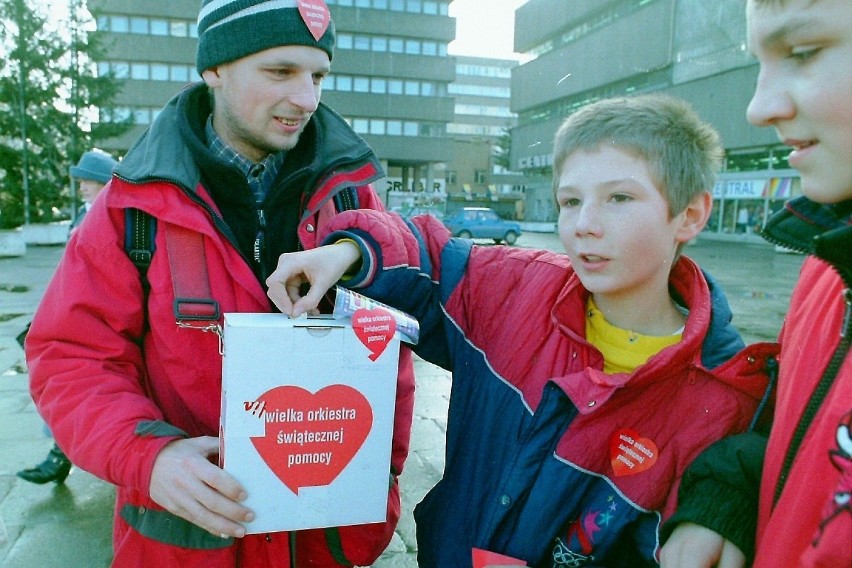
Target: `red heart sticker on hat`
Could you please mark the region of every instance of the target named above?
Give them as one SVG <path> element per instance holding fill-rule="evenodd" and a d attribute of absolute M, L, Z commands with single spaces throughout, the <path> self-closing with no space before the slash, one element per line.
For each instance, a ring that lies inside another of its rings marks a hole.
<path fill-rule="evenodd" d="M 641 437 L 636 431 L 629 429 L 621 429 L 613 434 L 610 440 L 610 449 L 611 465 L 616 476 L 624 476 L 637 474 L 650 468 L 656 463 L 658 456 L 658 450 L 654 442 L 647 438 Z"/>
<path fill-rule="evenodd" d="M 323 0 L 297 0 L 298 10 L 302 18 L 315 40 L 319 41 L 326 31 L 330 22 L 330 14 L 328 8 Z"/>
<path fill-rule="evenodd" d="M 362 308 L 355 311 L 352 317 L 352 326 L 357 338 L 370 350 L 369 360 L 376 361 L 386 349 L 396 330 L 396 321 L 390 312 L 382 308 L 366 309 Z"/>
<path fill-rule="evenodd" d="M 313 394 L 302 388 L 294 386 L 280 386 L 263 393 L 257 401 L 264 409 L 265 436 L 250 438 L 260 456 L 277 477 L 298 496 L 300 487 L 330 485 L 349 464 L 363 444 L 372 428 L 373 412 L 368 400 L 362 393 L 351 387 L 337 384 L 328 386 Z"/>

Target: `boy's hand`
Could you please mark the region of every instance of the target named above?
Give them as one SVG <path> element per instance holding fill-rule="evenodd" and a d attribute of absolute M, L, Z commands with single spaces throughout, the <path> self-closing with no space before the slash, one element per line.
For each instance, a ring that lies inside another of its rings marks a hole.
<path fill-rule="evenodd" d="M 662 568 L 743 568 L 745 564 L 745 556 L 738 547 L 717 533 L 705 527 L 692 523 L 679 524 L 660 552 L 660 563 Z"/>
<path fill-rule="evenodd" d="M 296 317 L 316 309 L 326 292 L 339 281 L 349 269 L 360 262 L 361 258 L 360 248 L 353 242 L 344 240 L 335 244 L 320 247 L 311 250 L 281 254 L 275 271 L 267 278 L 268 296 L 281 311 L 291 317 Z M 304 284 L 310 284 L 310 290 L 302 297 L 301 291 Z"/>
<path fill-rule="evenodd" d="M 243 487 L 229 474 L 210 462 L 208 458 L 219 453 L 219 443 L 217 437 L 200 437 L 173 441 L 162 449 L 155 460 L 149 490 L 151 499 L 170 512 L 220 537 L 243 537 L 247 533 L 241 523 L 249 522 L 255 517 L 251 510 L 240 504 L 247 496 Z"/>

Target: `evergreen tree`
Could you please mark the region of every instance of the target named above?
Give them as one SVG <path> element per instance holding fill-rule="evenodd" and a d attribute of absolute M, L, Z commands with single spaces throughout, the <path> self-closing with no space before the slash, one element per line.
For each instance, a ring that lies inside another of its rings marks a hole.
<path fill-rule="evenodd" d="M 105 139 L 129 129 L 129 123 L 97 123 L 90 118 L 95 109 L 107 109 L 122 85 L 111 76 L 97 76 L 93 62 L 102 59 L 103 47 L 97 34 L 85 31 L 92 23 L 80 0 L 69 0 L 69 19 L 52 27 L 46 15 L 31 5 L 28 0 L 0 0 L 0 135 L 0 228 L 14 227 L 24 223 L 53 221 L 67 213 L 70 204 L 68 167 L 76 162 L 81 154 Z"/>
<path fill-rule="evenodd" d="M 494 145 L 492 156 L 494 165 L 504 168 L 507 171 L 511 171 L 510 153 L 511 147 L 511 130 L 508 128 L 503 128 L 502 133 Z"/>

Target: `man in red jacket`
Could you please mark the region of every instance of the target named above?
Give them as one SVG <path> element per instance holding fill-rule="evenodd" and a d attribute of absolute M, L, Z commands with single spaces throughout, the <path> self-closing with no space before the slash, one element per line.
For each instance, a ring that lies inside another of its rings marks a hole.
<path fill-rule="evenodd" d="M 272 311 L 263 283 L 282 253 L 316 246 L 316 234 L 340 209 L 384 208 L 369 184 L 383 176 L 377 157 L 341 117 L 320 102 L 321 85 L 330 68 L 336 34 L 327 8 L 321 0 L 312 0 L 307 11 L 296 1 L 204 0 L 199 15 L 197 69 L 205 81 L 180 91 L 165 107 L 117 168 L 111 182 L 72 238 L 34 320 L 27 343 L 32 396 L 59 443 L 74 463 L 117 486 L 114 538 L 115 566 L 248 567 L 369 565 L 385 550 L 399 518 L 399 476 L 407 455 L 413 404 L 413 372 L 410 350 L 401 352 L 386 523 L 287 533 L 246 536 L 243 524 L 254 516 L 243 504 L 246 492 L 234 478 L 213 464 L 218 448 L 222 362 L 215 332 L 221 323 L 215 309 L 207 321 L 187 319 L 172 283 L 186 277 L 190 284 L 208 284 L 211 302 L 194 307 L 218 305 L 218 313 Z M 125 249 L 126 210 L 139 209 L 156 218 L 155 253 L 147 272 L 148 294 Z M 186 259 L 172 253 L 169 235 L 188 234 L 198 246 Z M 204 283 L 199 264 L 208 274 Z"/>

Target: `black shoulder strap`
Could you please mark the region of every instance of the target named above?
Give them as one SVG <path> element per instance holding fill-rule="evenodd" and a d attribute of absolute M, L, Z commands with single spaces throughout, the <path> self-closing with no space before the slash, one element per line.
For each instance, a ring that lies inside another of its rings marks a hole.
<path fill-rule="evenodd" d="M 146 299 L 151 286 L 146 275 L 155 251 L 156 218 L 144 211 L 134 208 L 126 208 L 125 213 L 125 250 L 129 258 L 138 269 L 142 286 Z"/>

